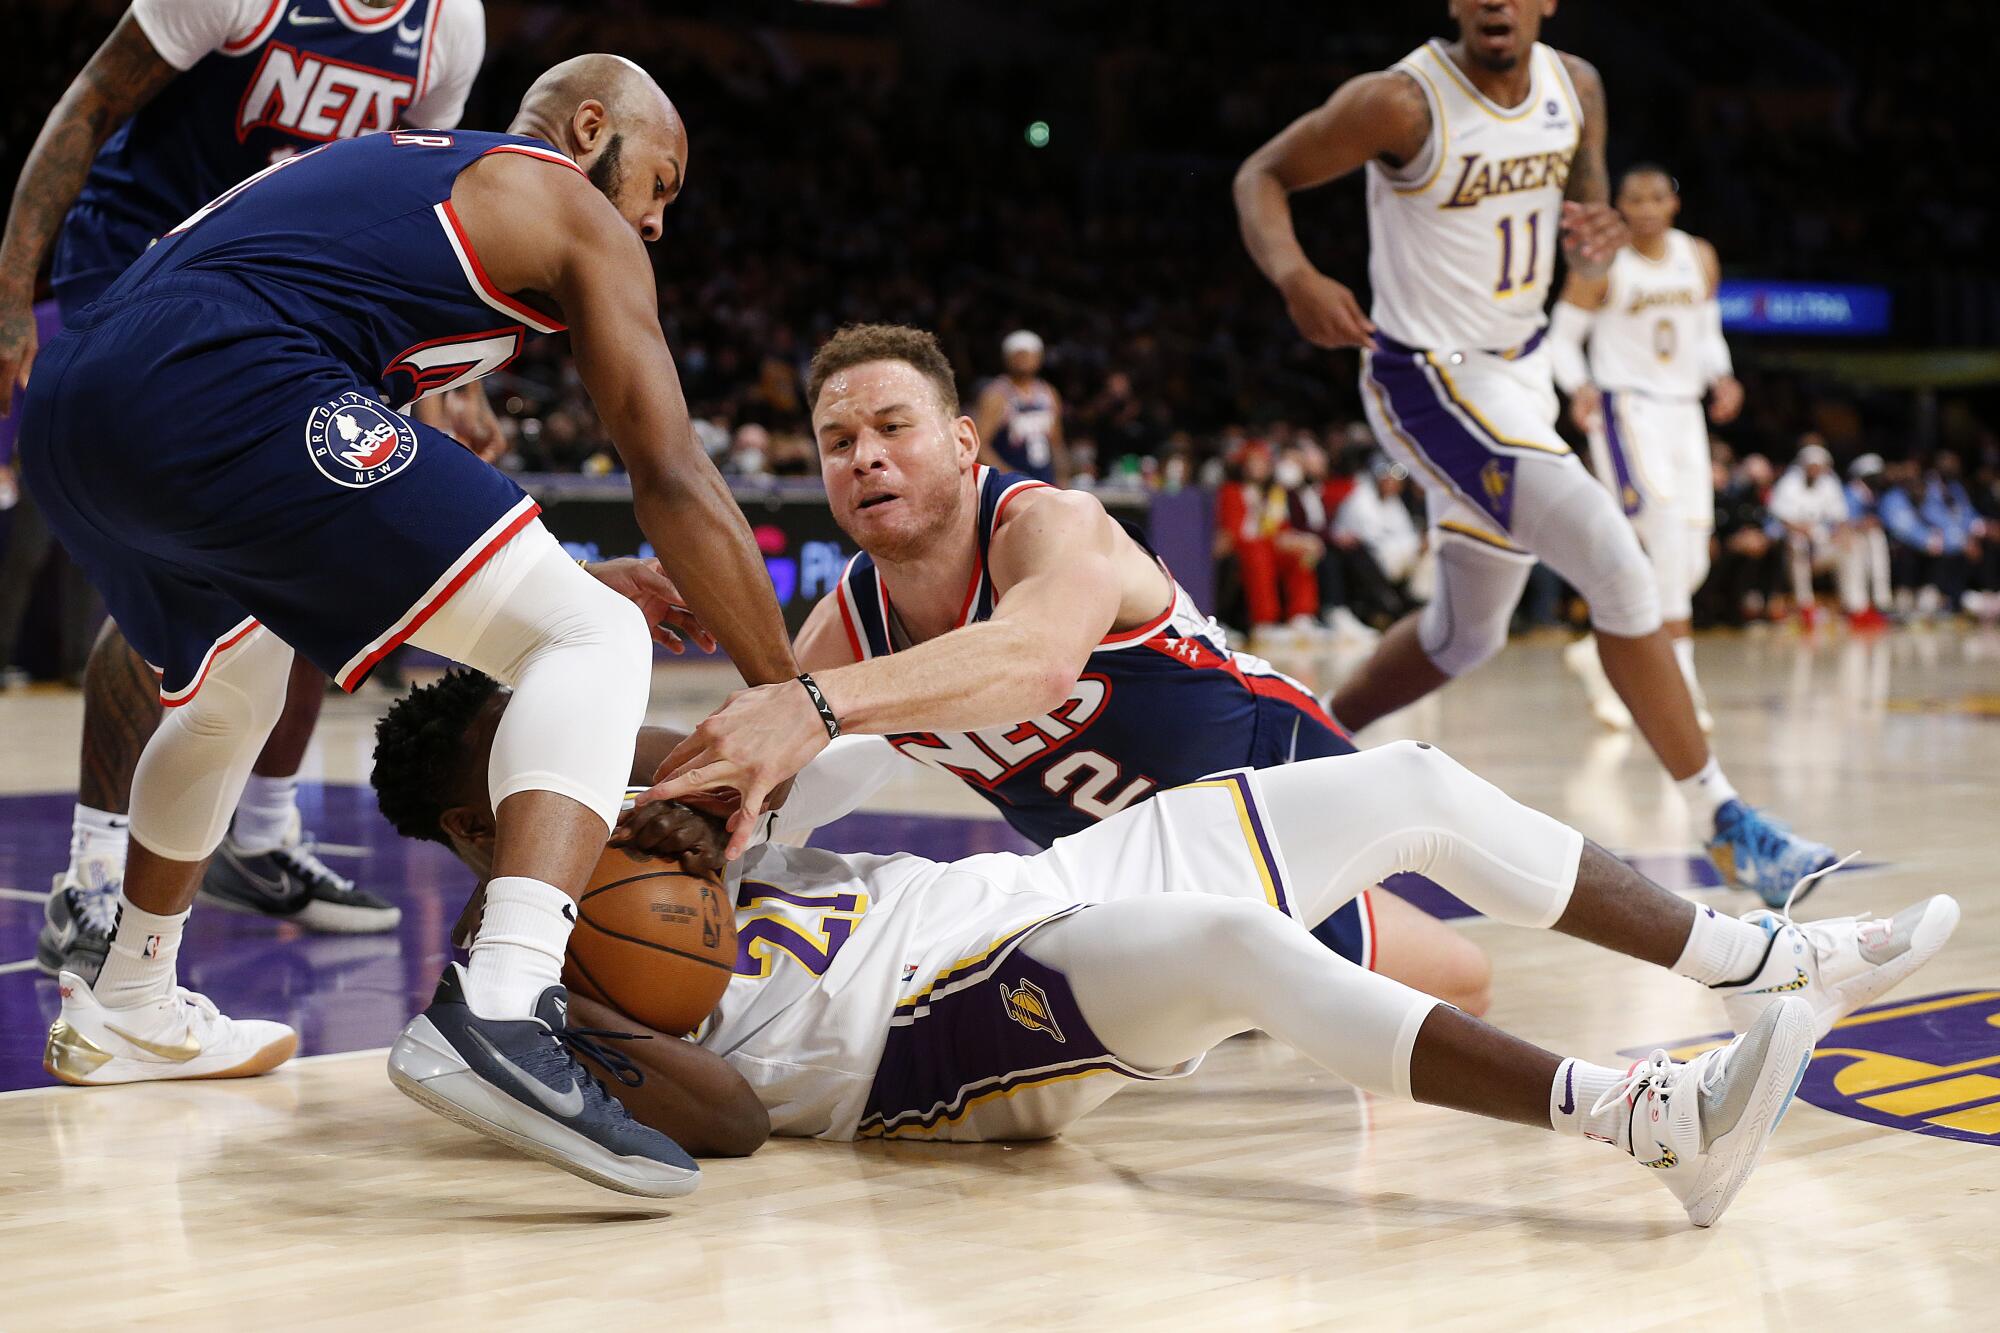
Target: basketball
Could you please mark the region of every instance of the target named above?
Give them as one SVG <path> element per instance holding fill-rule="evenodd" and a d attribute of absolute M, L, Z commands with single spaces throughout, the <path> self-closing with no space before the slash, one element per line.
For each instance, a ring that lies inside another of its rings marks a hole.
<path fill-rule="evenodd" d="M 563 980 L 573 992 L 606 1004 L 659 1031 L 680 1036 L 691 1032 L 717 1005 L 731 977 L 737 949 L 734 915 L 719 882 L 685 872 L 678 862 L 621 847 L 605 849 L 578 904 L 578 919 L 570 938 Z"/>

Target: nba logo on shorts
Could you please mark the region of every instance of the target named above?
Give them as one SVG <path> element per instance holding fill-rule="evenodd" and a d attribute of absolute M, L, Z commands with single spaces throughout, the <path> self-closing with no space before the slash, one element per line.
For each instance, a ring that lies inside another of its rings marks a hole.
<path fill-rule="evenodd" d="M 359 392 L 347 392 L 331 402 L 314 408 L 308 419 L 306 435 L 309 456 L 320 472 L 339 486 L 365 488 L 391 477 L 413 461 L 419 441 L 409 421 Z"/>

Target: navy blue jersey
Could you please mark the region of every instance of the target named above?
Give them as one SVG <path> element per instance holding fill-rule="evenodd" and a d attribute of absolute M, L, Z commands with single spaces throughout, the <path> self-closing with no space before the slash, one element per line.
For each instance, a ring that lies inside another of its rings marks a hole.
<path fill-rule="evenodd" d="M 167 289 L 191 275 L 224 277 L 241 286 L 282 325 L 305 330 L 355 376 L 397 407 L 494 372 L 515 358 L 528 331 L 562 330 L 560 321 L 500 291 L 487 277 L 449 203 L 453 183 L 464 168 L 488 153 L 517 153 L 548 161 L 551 170 L 581 170 L 542 141 L 507 134 L 467 131 L 395 132 L 336 142 L 278 162 L 214 200 L 158 242 L 111 286 L 101 303 L 111 304 Z"/>
<path fill-rule="evenodd" d="M 274 0 L 257 30 L 200 59 L 109 137 L 100 150 L 56 244 L 51 275 L 67 314 L 73 315 L 160 236 L 228 188 L 273 163 L 320 144 L 396 127 L 406 108 L 423 96 L 431 77 L 436 19 L 446 0 L 411 0 L 376 11 L 341 0 Z"/>
<path fill-rule="evenodd" d="M 1016 830 L 1042 847 L 1165 789 L 1233 768 L 1258 767 L 1353 749 L 1306 688 L 1260 659 L 1230 650 L 1220 632 L 1176 582 L 1171 603 L 1150 623 L 1106 637 L 1092 653 L 1067 701 L 1047 714 L 1015 724 L 962 733 L 909 732 L 888 737 L 903 754 L 964 781 L 992 803 Z M 850 562 L 836 594 L 852 649 L 863 660 L 894 651 L 900 639 L 893 607 L 872 560 L 863 552 Z M 996 597 L 985 572 L 992 533 L 1012 499 L 1041 484 L 983 467 L 978 469 L 978 560 L 959 623 L 972 623 L 990 617 Z"/>
<path fill-rule="evenodd" d="M 1053 453 L 1058 416 L 1057 400 L 1053 389 L 1042 380 L 1034 380 L 1026 390 L 1017 387 L 1011 379 L 1004 377 L 998 382 L 1006 408 L 991 446 L 1007 471 L 1046 482 L 1053 477 Z"/>

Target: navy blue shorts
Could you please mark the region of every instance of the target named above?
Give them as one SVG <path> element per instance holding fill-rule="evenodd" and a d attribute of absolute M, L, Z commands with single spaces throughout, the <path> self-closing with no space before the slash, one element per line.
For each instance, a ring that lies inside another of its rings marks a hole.
<path fill-rule="evenodd" d="M 1259 728 L 1251 767 L 1267 768 L 1302 760 L 1357 753 L 1357 746 L 1333 724 L 1310 696 L 1290 697 L 1290 691 L 1280 694 L 1275 687 L 1259 699 Z M 1365 892 L 1340 907 L 1312 930 L 1313 935 L 1342 957 L 1372 970 L 1375 959 L 1375 941 L 1369 895 Z"/>
<path fill-rule="evenodd" d="M 248 287 L 222 275 L 184 274 L 133 296 L 91 306 L 40 354 L 25 408 L 19 445 L 26 482 L 59 538 L 98 588 L 128 641 L 162 672 L 162 700 L 173 705 L 192 696 L 216 651 L 260 622 L 351 690 L 538 511 L 517 485 L 442 433 L 391 411 L 307 332 L 280 319 Z"/>
<path fill-rule="evenodd" d="M 128 219 L 113 217 L 86 203 L 78 203 L 66 216 L 52 253 L 51 286 L 66 326 L 74 321 L 151 245 L 156 233 Z"/>

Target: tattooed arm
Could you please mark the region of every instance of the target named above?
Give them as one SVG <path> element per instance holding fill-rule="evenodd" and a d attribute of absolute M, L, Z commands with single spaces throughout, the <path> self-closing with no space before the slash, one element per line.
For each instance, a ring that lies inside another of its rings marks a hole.
<path fill-rule="evenodd" d="M 1581 120 L 1580 139 L 1568 176 L 1563 213 L 1563 251 L 1572 273 L 1588 279 L 1600 278 L 1607 272 L 1614 256 L 1630 239 L 1625 223 L 1610 205 L 1610 181 L 1606 163 L 1607 117 L 1604 84 L 1593 64 L 1564 52 L 1561 58 L 1578 95 Z"/>
<path fill-rule="evenodd" d="M 81 189 L 98 148 L 122 124 L 179 73 L 160 54 L 129 10 L 65 93 L 43 126 L 16 186 L 0 251 L 0 415 L 10 410 L 15 385 L 25 385 L 38 346 L 31 309 L 35 276 L 63 219 Z"/>

